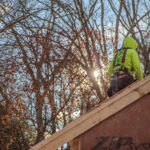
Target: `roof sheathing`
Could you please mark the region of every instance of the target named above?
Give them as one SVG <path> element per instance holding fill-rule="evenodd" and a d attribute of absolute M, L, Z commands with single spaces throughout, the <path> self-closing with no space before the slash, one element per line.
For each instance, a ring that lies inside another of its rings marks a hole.
<path fill-rule="evenodd" d="M 66 143 L 93 127 L 104 120 L 123 109 L 126 107 L 139 99 L 150 92 L 150 74 L 149 76 L 143 79 L 144 80 L 139 80 L 134 83 L 115 95 L 103 102 L 97 107 L 91 111 L 83 115 L 70 123 L 58 132 L 57 132 L 49 137 L 48 139 L 42 141 L 36 145 L 32 147 L 31 146 L 31 150 L 52 150 L 56 149 Z"/>

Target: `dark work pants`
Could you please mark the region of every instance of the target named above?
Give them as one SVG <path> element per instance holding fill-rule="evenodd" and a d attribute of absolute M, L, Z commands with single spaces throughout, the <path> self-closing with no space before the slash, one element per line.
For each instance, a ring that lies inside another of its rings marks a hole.
<path fill-rule="evenodd" d="M 119 91 L 123 89 L 134 82 L 134 81 L 131 75 L 127 73 L 123 74 L 125 75 L 120 76 L 116 74 L 117 75 L 115 75 L 111 78 L 110 87 L 107 92 L 108 96 L 110 97 L 115 94 Z"/>

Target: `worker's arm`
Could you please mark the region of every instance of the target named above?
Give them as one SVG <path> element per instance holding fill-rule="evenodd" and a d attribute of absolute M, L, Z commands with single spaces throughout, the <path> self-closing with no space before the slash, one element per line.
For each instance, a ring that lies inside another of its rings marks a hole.
<path fill-rule="evenodd" d="M 133 68 L 135 71 L 138 79 L 142 79 L 143 77 L 141 66 L 140 60 L 137 52 L 136 51 L 135 49 L 133 52 L 132 58 L 133 64 Z"/>

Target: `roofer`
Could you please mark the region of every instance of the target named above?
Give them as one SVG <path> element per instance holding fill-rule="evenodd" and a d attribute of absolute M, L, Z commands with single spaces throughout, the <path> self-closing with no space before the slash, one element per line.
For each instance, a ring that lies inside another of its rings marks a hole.
<path fill-rule="evenodd" d="M 109 97 L 113 95 L 124 88 L 129 85 L 135 81 L 135 79 L 133 75 L 135 72 L 136 76 L 136 79 L 142 79 L 143 77 L 140 60 L 139 59 L 138 55 L 136 51 L 136 49 L 138 46 L 137 42 L 131 37 L 127 36 L 129 37 L 126 37 L 123 43 L 123 47 L 119 50 L 117 52 L 114 56 L 110 64 L 108 72 L 109 76 L 110 83 L 110 87 L 107 92 L 107 93 Z"/>

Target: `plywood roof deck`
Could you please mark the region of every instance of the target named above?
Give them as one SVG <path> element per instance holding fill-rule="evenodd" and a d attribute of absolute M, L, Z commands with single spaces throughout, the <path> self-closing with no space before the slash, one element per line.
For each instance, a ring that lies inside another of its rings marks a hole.
<path fill-rule="evenodd" d="M 31 150 L 54 150 L 66 143 L 72 140 L 88 130 L 104 120 L 123 109 L 136 101 L 145 95 L 149 93 L 150 93 L 150 75 L 148 76 L 142 80 L 139 80 L 134 83 L 110 98 L 101 103 L 100 104 L 100 105 L 91 111 L 83 115 L 70 123 L 58 132 L 57 132 L 49 137 L 48 139 L 42 141 L 36 145 L 32 147 L 31 146 Z"/>

